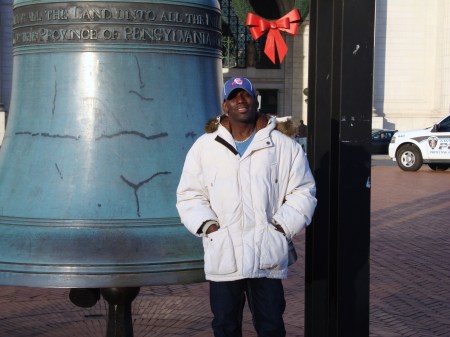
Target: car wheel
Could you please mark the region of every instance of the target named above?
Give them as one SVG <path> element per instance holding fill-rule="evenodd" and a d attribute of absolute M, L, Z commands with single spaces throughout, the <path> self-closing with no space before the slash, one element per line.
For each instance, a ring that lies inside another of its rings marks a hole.
<path fill-rule="evenodd" d="M 448 164 L 439 164 L 431 163 L 427 165 L 431 168 L 429 169 L 431 169 L 435 171 L 444 171 L 450 168 L 450 165 Z"/>
<path fill-rule="evenodd" d="M 416 171 L 420 169 L 423 163 L 422 155 L 419 149 L 414 145 L 403 145 L 398 151 L 396 157 L 397 162 L 400 168 L 405 171 Z"/>

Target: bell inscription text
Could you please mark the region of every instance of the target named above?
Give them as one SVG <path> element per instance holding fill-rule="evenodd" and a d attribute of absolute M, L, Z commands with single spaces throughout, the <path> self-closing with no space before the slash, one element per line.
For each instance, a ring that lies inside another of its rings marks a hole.
<path fill-rule="evenodd" d="M 171 45 L 192 45 L 216 49 L 221 47 L 220 12 L 185 6 L 163 4 L 94 2 L 96 3 L 69 3 L 52 3 L 44 5 L 32 5 L 19 7 L 14 10 L 13 23 L 13 45 L 17 46 L 37 44 L 56 43 L 141 43 Z"/>

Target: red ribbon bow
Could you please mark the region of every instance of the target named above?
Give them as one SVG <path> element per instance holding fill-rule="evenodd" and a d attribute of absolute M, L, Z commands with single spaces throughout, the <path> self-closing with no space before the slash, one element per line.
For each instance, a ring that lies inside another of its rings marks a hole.
<path fill-rule="evenodd" d="M 277 51 L 281 63 L 286 55 L 288 48 L 279 31 L 287 32 L 288 34 L 295 35 L 299 26 L 301 17 L 298 9 L 293 9 L 283 17 L 275 21 L 268 21 L 252 13 L 248 13 L 246 21 L 246 25 L 250 27 L 250 31 L 254 39 L 256 40 L 268 31 L 266 43 L 264 50 L 265 53 L 274 64 L 275 62 L 275 52 Z"/>

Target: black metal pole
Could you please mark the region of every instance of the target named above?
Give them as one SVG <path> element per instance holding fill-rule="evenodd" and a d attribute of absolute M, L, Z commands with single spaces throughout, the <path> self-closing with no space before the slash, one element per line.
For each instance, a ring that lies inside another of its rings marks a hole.
<path fill-rule="evenodd" d="M 375 0 L 311 0 L 310 17 L 310 36 L 308 118 L 309 135 L 308 154 L 316 179 L 318 204 L 312 225 L 308 227 L 306 235 L 306 285 L 305 308 L 305 337 L 360 337 L 369 336 L 369 257 L 370 235 L 370 138 L 372 107 L 372 86 Z"/>

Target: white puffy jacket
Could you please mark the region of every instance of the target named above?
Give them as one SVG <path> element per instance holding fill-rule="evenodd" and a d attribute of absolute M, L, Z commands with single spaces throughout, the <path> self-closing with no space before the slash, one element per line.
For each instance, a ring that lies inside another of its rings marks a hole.
<path fill-rule="evenodd" d="M 263 120 L 265 126 L 257 131 L 251 144 L 242 157 L 237 154 L 231 133 L 221 124 L 217 123 L 217 130 L 203 135 L 196 141 L 188 152 L 177 191 L 177 207 L 182 222 L 190 232 L 200 237 L 201 225 L 209 220 L 216 220 L 221 228 L 217 231 L 203 237 L 206 280 L 227 281 L 240 279 L 265 277 L 282 279 L 287 277 L 288 251 L 288 240 L 310 223 L 316 205 L 315 192 L 315 182 L 309 167 L 306 156 L 300 145 L 291 138 L 276 130 L 276 119 L 261 115 L 258 124 Z M 274 228 L 273 222 L 280 224 L 285 232 L 285 236 Z"/>

